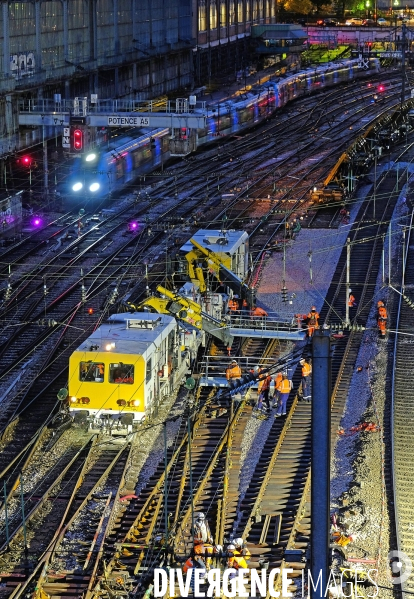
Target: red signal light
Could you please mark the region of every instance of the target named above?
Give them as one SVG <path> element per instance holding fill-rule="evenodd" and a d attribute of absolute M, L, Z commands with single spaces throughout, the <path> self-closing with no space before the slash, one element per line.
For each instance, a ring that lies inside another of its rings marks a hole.
<path fill-rule="evenodd" d="M 380 92 L 384 91 L 384 89 L 385 89 L 383 85 L 379 85 L 378 90 Z"/>
<path fill-rule="evenodd" d="M 78 128 L 73 128 L 71 131 L 71 147 L 73 152 L 77 152 L 78 153 L 83 152 L 84 146 L 84 133 L 82 129 Z"/>
<path fill-rule="evenodd" d="M 92 308 L 88 308 L 88 310 L 87 310 L 89 315 L 92 315 L 94 313 L 94 309 Z"/>
<path fill-rule="evenodd" d="M 27 155 L 26 155 L 17 159 L 17 163 L 25 167 L 30 167 L 32 163 L 32 157 Z"/>

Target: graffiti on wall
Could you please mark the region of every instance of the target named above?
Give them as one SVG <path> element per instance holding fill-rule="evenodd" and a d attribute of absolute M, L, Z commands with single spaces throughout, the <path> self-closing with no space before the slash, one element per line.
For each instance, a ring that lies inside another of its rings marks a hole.
<path fill-rule="evenodd" d="M 35 57 L 33 52 L 23 53 L 10 55 L 10 72 L 12 76 L 16 79 L 21 79 L 33 75 L 35 70 Z"/>

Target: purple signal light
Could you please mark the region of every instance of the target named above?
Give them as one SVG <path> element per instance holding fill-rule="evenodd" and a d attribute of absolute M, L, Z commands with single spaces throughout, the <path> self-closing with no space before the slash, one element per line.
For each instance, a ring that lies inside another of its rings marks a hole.
<path fill-rule="evenodd" d="M 129 230 L 132 231 L 136 231 L 138 228 L 138 223 L 136 222 L 133 222 L 129 223 Z"/>
<path fill-rule="evenodd" d="M 41 225 L 42 223 L 41 219 L 38 217 L 34 217 L 33 221 L 32 222 L 33 225 L 37 227 Z"/>

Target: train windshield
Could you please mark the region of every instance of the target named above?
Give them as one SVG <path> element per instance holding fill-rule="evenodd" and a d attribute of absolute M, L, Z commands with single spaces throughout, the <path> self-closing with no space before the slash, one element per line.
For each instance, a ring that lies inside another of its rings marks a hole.
<path fill-rule="evenodd" d="M 134 366 L 130 364 L 126 364 L 119 362 L 121 363 L 114 363 L 109 365 L 109 382 L 117 384 L 134 384 Z"/>
<path fill-rule="evenodd" d="M 100 362 L 95 362 L 90 361 L 86 362 L 80 362 L 80 380 L 90 382 L 104 382 L 105 365 Z"/>

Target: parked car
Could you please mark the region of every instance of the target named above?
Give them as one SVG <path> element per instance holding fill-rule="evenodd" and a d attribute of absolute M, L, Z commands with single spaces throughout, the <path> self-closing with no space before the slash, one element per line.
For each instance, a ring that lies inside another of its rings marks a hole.
<path fill-rule="evenodd" d="M 347 19 L 345 23 L 346 26 L 361 26 L 363 23 L 363 19 L 361 18 L 356 17 L 348 19 Z"/>
<path fill-rule="evenodd" d="M 377 25 L 380 26 L 386 26 L 388 24 L 385 18 L 380 17 L 380 18 L 377 19 Z"/>
<path fill-rule="evenodd" d="M 321 19 L 317 20 L 316 25 L 319 26 L 337 26 L 339 22 L 332 18 L 324 18 L 326 19 Z"/>
<path fill-rule="evenodd" d="M 364 26 L 375 26 L 376 24 L 374 19 L 373 19 L 367 18 L 369 19 L 365 19 L 362 24 Z"/>

